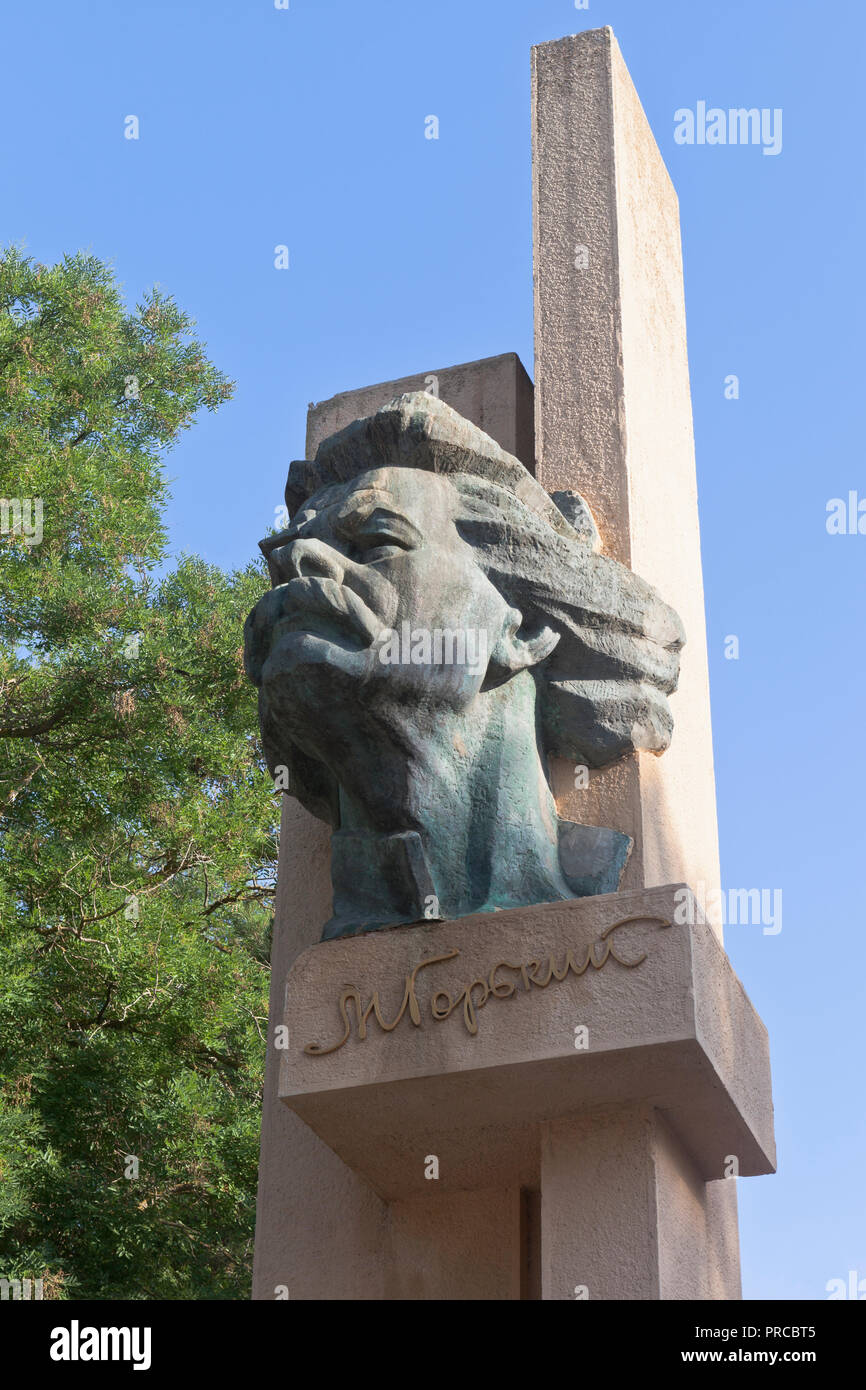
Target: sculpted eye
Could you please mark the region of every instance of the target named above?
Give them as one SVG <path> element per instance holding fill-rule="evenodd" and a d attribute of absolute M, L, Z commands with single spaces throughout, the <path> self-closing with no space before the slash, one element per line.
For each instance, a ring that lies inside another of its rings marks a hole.
<path fill-rule="evenodd" d="M 413 548 L 408 540 L 388 530 L 378 529 L 355 537 L 355 543 L 365 562 L 374 562 Z"/>
<path fill-rule="evenodd" d="M 388 559 L 415 548 L 423 542 L 423 535 L 415 524 L 397 511 L 365 493 L 343 508 L 335 519 L 333 529 L 338 538 L 350 547 L 350 553 L 364 563 L 374 563 Z"/>

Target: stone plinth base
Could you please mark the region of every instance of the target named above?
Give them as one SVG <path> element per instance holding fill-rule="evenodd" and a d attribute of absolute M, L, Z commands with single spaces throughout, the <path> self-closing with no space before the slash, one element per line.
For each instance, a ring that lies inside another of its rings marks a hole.
<path fill-rule="evenodd" d="M 357 1249 L 359 1221 L 366 1224 L 365 1253 L 377 1276 L 334 1296 L 402 1298 L 739 1298 L 735 1184 L 729 1178 L 773 1171 L 774 1147 L 766 1033 L 709 926 L 681 924 L 683 889 L 671 886 L 408 927 L 317 945 L 297 959 L 288 976 L 279 1096 L 331 1151 L 354 1178 L 320 1246 L 323 1270 L 303 1272 L 290 1297 L 324 1297 L 327 1266 L 340 1258 L 341 1239 Z M 309 1188 L 310 1221 L 316 1220 L 316 1175 L 307 1158 L 287 1180 Z M 298 1236 L 310 1259 L 313 1231 Z M 259 1278 L 257 1297 L 275 1296 Z"/>

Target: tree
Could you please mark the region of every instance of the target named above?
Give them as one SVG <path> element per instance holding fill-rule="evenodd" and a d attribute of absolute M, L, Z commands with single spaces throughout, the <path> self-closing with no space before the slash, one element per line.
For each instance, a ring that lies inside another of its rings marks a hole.
<path fill-rule="evenodd" d="M 229 575 L 191 556 L 167 570 L 162 457 L 203 406 L 213 411 L 231 395 L 231 384 L 207 359 L 190 319 L 157 291 L 127 313 L 109 267 L 80 254 L 47 269 L 12 248 L 0 256 L 0 1120 L 0 1276 L 44 1278 L 46 1296 L 138 1298 L 248 1298 L 266 1009 L 270 916 L 275 871 L 277 806 L 259 748 L 254 696 L 242 673 L 242 621 L 266 583 L 259 563 Z"/>

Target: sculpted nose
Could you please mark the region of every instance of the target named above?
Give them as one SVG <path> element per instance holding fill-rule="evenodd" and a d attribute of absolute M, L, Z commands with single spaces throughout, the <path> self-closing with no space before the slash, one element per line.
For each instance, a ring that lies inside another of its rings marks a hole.
<path fill-rule="evenodd" d="M 318 577 L 332 579 L 339 583 L 343 581 L 345 570 L 344 558 L 337 551 L 320 541 L 313 539 L 299 539 L 278 550 L 274 556 L 284 582 L 297 578 Z"/>

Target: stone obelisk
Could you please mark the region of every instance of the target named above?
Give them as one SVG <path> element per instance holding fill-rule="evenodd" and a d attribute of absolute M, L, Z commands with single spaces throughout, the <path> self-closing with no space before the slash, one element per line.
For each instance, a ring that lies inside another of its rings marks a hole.
<path fill-rule="evenodd" d="M 766 1033 L 734 976 L 711 924 L 673 924 L 678 885 L 713 888 L 719 876 L 705 630 L 677 199 L 611 30 L 601 28 L 533 49 L 533 102 L 536 352 L 533 459 L 532 386 L 514 354 L 347 392 L 310 410 L 306 458 L 333 431 L 407 390 L 433 390 L 524 462 L 548 491 L 579 490 L 598 521 L 604 550 L 653 584 L 681 615 L 687 632 L 671 747 L 662 759 L 637 752 L 586 780 L 564 761 L 552 769 L 559 813 L 572 820 L 624 830 L 635 842 L 620 894 L 386 931 L 316 947 L 331 909 L 328 828 L 284 798 L 263 1122 L 254 1283 L 258 1299 L 736 1299 L 740 1294 L 735 1182 L 727 1175 L 771 1172 L 774 1159 Z M 333 1024 L 334 1000 L 349 979 L 398 1000 L 401 981 L 430 944 L 459 947 L 467 981 L 502 960 L 536 960 L 567 945 L 584 948 L 629 916 L 672 925 L 647 936 L 645 961 L 633 970 L 615 967 L 487 1006 L 476 1037 L 449 1021 L 352 1041 L 329 1057 L 306 1057 L 301 1046 Z M 573 1037 L 585 1027 L 590 1051 L 579 1056 Z"/>
<path fill-rule="evenodd" d="M 682 617 L 687 636 L 678 691 L 674 698 L 676 739 L 663 759 L 639 753 L 592 776 L 589 791 L 573 791 L 572 769 L 561 769 L 559 788 L 567 814 L 623 829 L 636 839 L 624 887 L 687 881 L 718 887 L 719 868 L 699 524 L 687 350 L 678 199 L 610 27 L 537 46 L 533 51 L 533 179 L 535 290 L 535 394 L 537 478 L 548 491 L 569 487 L 584 494 L 599 526 L 605 551 L 657 586 Z"/>
<path fill-rule="evenodd" d="M 699 523 L 687 347 L 678 199 L 612 30 L 608 26 L 538 46 L 532 52 L 536 473 L 546 489 L 573 488 L 586 497 L 601 532 L 604 549 L 656 585 L 681 615 L 687 634 L 678 690 L 672 701 L 677 736 L 664 759 L 640 752 L 590 775 L 589 787 L 576 791 L 573 767 L 561 765 L 553 773 L 559 804 L 567 815 L 619 828 L 636 839 L 623 887 L 646 887 L 679 881 L 718 888 L 719 862 Z M 735 1182 L 718 1182 L 705 1188 L 706 1216 L 714 1246 L 730 1260 L 722 1285 L 730 1298 L 738 1285 Z M 580 1166 L 570 1164 L 568 1143 L 561 1138 L 557 1150 L 565 1200 L 568 1188 L 580 1182 Z M 585 1147 L 579 1129 L 574 1143 Z"/>

